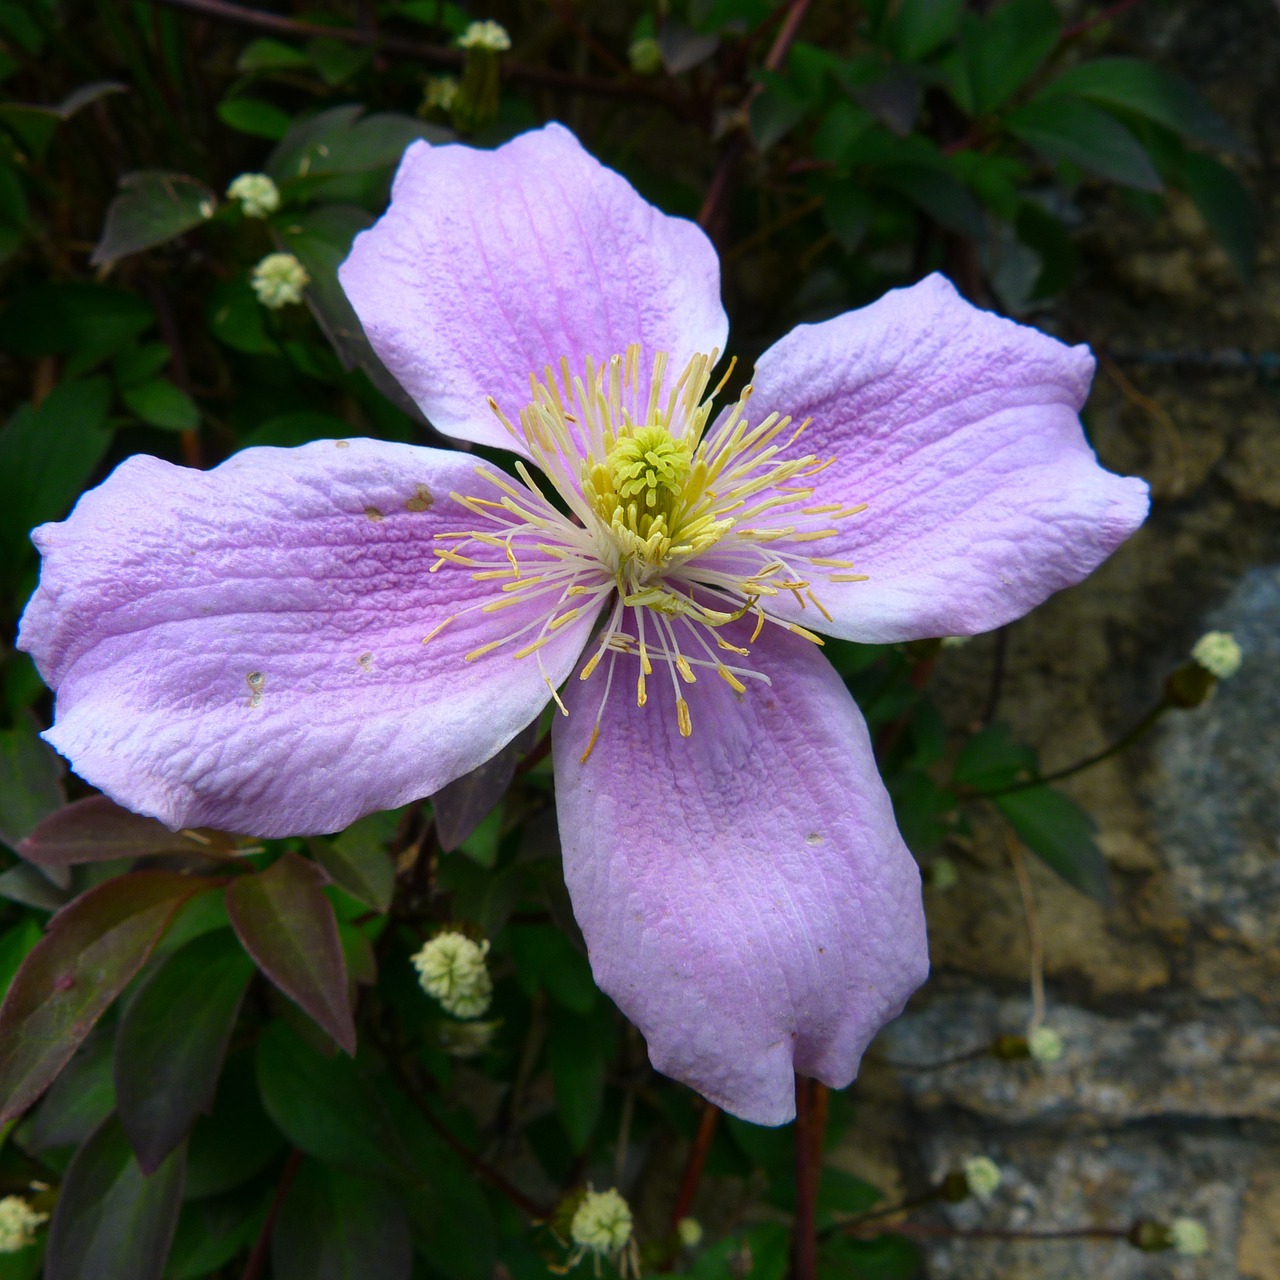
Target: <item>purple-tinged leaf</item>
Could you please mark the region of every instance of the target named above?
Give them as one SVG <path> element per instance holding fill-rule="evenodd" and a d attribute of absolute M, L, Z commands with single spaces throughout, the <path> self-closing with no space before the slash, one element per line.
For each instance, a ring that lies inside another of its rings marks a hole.
<path fill-rule="evenodd" d="M 323 892 L 324 874 L 315 864 L 288 852 L 263 872 L 237 878 L 227 890 L 227 911 L 237 935 L 262 972 L 350 1054 L 354 1055 L 357 1039 L 349 1001 L 346 968 L 333 907 Z"/>
<path fill-rule="evenodd" d="M 407 1280 L 412 1271 L 413 1245 L 409 1223 L 403 1209 L 380 1182 L 344 1173 L 309 1161 L 304 1163 L 284 1205 L 272 1237 L 272 1273 L 280 1280 Z"/>
<path fill-rule="evenodd" d="M 174 833 L 156 820 L 133 813 L 104 796 L 94 796 L 74 802 L 48 815 L 17 844 L 17 851 L 28 862 L 44 868 L 123 858 L 178 854 L 213 857 L 230 857 L 230 848 L 184 832 Z"/>
<path fill-rule="evenodd" d="M 19 1134 L 19 1145 L 30 1154 L 39 1155 L 61 1148 L 78 1148 L 117 1109 L 112 1072 L 112 1035 L 109 1028 L 99 1025 L 79 1049 L 23 1124 Z"/>
<path fill-rule="evenodd" d="M 514 777 L 517 760 L 531 749 L 536 739 L 536 723 L 512 740 L 507 746 L 476 768 L 447 785 L 430 798 L 438 838 L 443 851 L 450 852 L 461 846 L 502 798 Z"/>
<path fill-rule="evenodd" d="M 328 873 L 334 883 L 361 902 L 381 913 L 387 912 L 394 891 L 395 867 L 386 845 L 395 832 L 398 820 L 394 813 L 379 813 L 360 820 L 332 839 L 318 839 L 311 844 L 316 858 Z"/>
<path fill-rule="evenodd" d="M 64 1179 L 50 1227 L 44 1277 L 51 1280 L 160 1280 L 175 1230 L 182 1197 L 186 1148 L 179 1148 L 148 1178 L 138 1166 L 118 1120 L 111 1116 L 75 1155 Z"/>
<path fill-rule="evenodd" d="M 124 175 L 120 182 L 120 191 L 108 208 L 102 234 L 90 261 L 95 266 L 109 266 L 119 259 L 169 241 L 203 223 L 213 216 L 218 203 L 216 194 L 198 179 L 185 174 L 161 171 L 141 171 Z"/>
<path fill-rule="evenodd" d="M 44 937 L 22 962 L 0 1011 L 0 1122 L 20 1114 L 46 1089 L 118 994 L 135 977 L 183 904 L 215 883 L 163 870 L 119 876 L 81 896 L 54 915 Z"/>
<path fill-rule="evenodd" d="M 149 977 L 128 1006 L 120 1022 L 115 1045 L 114 1074 L 120 1122 L 144 1172 L 151 1173 L 188 1134 L 198 1115 L 211 1109 L 226 1050 L 246 988 L 254 972 L 252 963 L 226 929 L 200 936 L 169 957 Z"/>
<path fill-rule="evenodd" d="M 70 894 L 61 887 L 53 883 L 53 874 L 22 863 L 18 863 L 0 875 L 0 897 L 40 911 L 56 911 L 67 903 Z"/>

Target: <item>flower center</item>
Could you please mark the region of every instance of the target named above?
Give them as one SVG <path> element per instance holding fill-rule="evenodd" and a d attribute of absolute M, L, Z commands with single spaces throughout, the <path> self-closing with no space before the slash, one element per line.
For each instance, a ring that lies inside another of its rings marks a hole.
<path fill-rule="evenodd" d="M 830 621 L 812 586 L 815 577 L 837 582 L 861 581 L 850 561 L 811 554 L 810 546 L 838 536 L 834 524 L 865 509 L 834 502 L 813 504 L 814 478 L 832 462 L 792 450 L 807 425 L 773 413 L 754 425 L 745 418 L 751 387 L 711 426 L 713 399 L 724 383 L 707 393 L 718 352 L 695 356 L 670 385 L 665 354 L 656 354 L 648 380 L 640 376 L 638 344 L 603 364 L 585 359 L 583 373 L 575 377 L 567 360 L 531 380 L 531 398 L 514 425 L 491 399 L 490 405 L 521 451 L 534 460 L 569 512 L 550 502 L 522 459 L 514 465 L 523 485 L 485 467 L 476 472 L 500 493 L 496 498 L 450 495 L 488 525 L 473 531 L 438 535 L 436 571 L 446 564 L 467 566 L 476 581 L 495 581 L 496 598 L 470 607 L 489 612 L 545 600 L 531 621 L 465 655 L 468 662 L 521 638 L 512 655 L 517 660 L 539 652 L 561 627 L 613 600 L 580 677 L 586 681 L 607 656 L 606 699 L 619 655 L 637 657 L 636 702 L 645 706 L 648 680 L 660 662 L 670 674 L 681 735 L 691 733 L 690 709 L 680 689 L 709 669 L 742 694 L 747 680 L 769 678 L 741 662 L 767 621 L 821 644 L 820 636 L 769 608 L 768 602 L 784 595 Z M 730 643 L 721 632 L 749 613 L 756 616 L 755 630 L 745 644 Z M 544 669 L 543 676 L 557 703 L 561 702 Z"/>

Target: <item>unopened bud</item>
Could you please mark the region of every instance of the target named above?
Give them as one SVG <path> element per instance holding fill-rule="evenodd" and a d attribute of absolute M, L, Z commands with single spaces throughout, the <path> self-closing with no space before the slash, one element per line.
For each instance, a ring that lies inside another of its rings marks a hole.
<path fill-rule="evenodd" d="M 989 1199 L 999 1187 L 1001 1182 L 1001 1170 L 989 1157 L 979 1155 L 966 1158 L 962 1163 L 962 1171 L 969 1191 L 977 1198 L 984 1201 Z"/>
<path fill-rule="evenodd" d="M 1041 1026 L 1034 1029 L 1027 1037 L 1027 1044 L 1030 1055 L 1035 1061 L 1046 1064 L 1058 1061 L 1062 1056 L 1064 1049 L 1063 1037 L 1055 1030 L 1046 1026 Z"/>
<path fill-rule="evenodd" d="M 1208 669 L 1194 661 L 1182 665 L 1169 676 L 1165 685 L 1165 695 L 1168 702 L 1174 706 L 1185 709 L 1192 709 L 1203 705 L 1213 693 L 1217 682 L 1216 678 Z"/>
<path fill-rule="evenodd" d="M 704 1236 L 704 1231 L 700 1222 L 692 1217 L 683 1217 L 677 1224 L 677 1235 L 682 1246 L 691 1249 L 697 1248 Z"/>
<path fill-rule="evenodd" d="M 25 1198 L 15 1195 L 10 1195 L 0 1199 L 0 1254 L 16 1253 L 34 1243 L 36 1227 L 48 1220 L 48 1214 L 36 1211 Z"/>
<path fill-rule="evenodd" d="M 251 276 L 251 285 L 260 303 L 269 309 L 276 310 L 302 301 L 304 289 L 310 281 L 309 274 L 299 259 L 292 254 L 281 252 L 268 255 L 255 266 Z"/>
<path fill-rule="evenodd" d="M 424 94 L 421 106 L 421 113 L 425 114 L 436 109 L 445 113 L 450 112 L 456 100 L 460 87 L 459 81 L 455 77 L 446 75 L 428 77 L 424 86 Z"/>
<path fill-rule="evenodd" d="M 280 199 L 278 188 L 270 176 L 259 173 L 243 173 L 234 179 L 227 189 L 227 197 L 239 202 L 245 216 L 259 219 L 264 218 L 279 209 Z"/>
<path fill-rule="evenodd" d="M 1188 1217 L 1180 1217 L 1173 1220 L 1168 1228 L 1173 1250 L 1183 1256 L 1193 1257 L 1202 1255 L 1208 1250 L 1209 1242 L 1208 1235 L 1204 1227 L 1198 1220 Z"/>
<path fill-rule="evenodd" d="M 661 49 L 657 40 L 650 36 L 635 39 L 629 47 L 628 55 L 631 68 L 640 75 L 654 75 L 662 69 L 663 61 Z"/>
<path fill-rule="evenodd" d="M 956 886 L 959 882 L 959 874 L 955 861 L 945 856 L 937 856 L 929 863 L 926 874 L 926 882 L 929 887 L 939 892 L 947 892 Z"/>
<path fill-rule="evenodd" d="M 488 1010 L 492 994 L 492 982 L 485 962 L 489 947 L 488 941 L 478 943 L 459 931 L 445 931 L 428 941 L 412 958 L 423 990 L 438 1001 L 447 1011 L 460 1018 L 478 1018 Z"/>
<path fill-rule="evenodd" d="M 1231 632 L 1211 631 L 1200 637 L 1191 650 L 1191 656 L 1194 661 L 1220 681 L 1228 679 L 1237 673 L 1242 663 L 1243 652 Z"/>
<path fill-rule="evenodd" d="M 996 1037 L 991 1044 L 990 1051 L 993 1056 L 1003 1061 L 1020 1061 L 1031 1057 L 1031 1050 L 1027 1036 L 1008 1034 L 1003 1034 Z"/>
<path fill-rule="evenodd" d="M 613 1254 L 624 1248 L 631 1238 L 633 1226 L 632 1214 L 626 1200 L 614 1189 L 601 1192 L 587 1190 L 573 1215 L 570 1226 L 570 1236 L 574 1244 L 598 1255 Z"/>

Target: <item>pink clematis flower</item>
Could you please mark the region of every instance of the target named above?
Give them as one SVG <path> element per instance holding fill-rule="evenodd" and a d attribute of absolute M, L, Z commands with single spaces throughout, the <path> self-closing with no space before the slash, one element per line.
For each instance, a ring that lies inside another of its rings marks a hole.
<path fill-rule="evenodd" d="M 489 758 L 555 699 L 554 765 L 566 879 L 598 982 L 646 1035 L 653 1064 L 741 1117 L 773 1125 L 792 1117 L 794 1071 L 844 1087 L 871 1038 L 925 978 L 928 958 L 916 865 L 899 836 L 859 711 L 816 643 L 816 632 L 875 643 L 991 630 L 1088 575 L 1146 516 L 1146 486 L 1100 469 L 1076 418 L 1094 370 L 1090 353 L 971 307 L 939 276 L 823 324 L 800 326 L 764 354 L 744 395 L 716 412 L 711 377 L 727 335 L 715 251 L 694 224 L 661 214 L 555 124 L 492 151 L 417 143 L 404 155 L 387 215 L 358 239 L 340 277 L 380 357 L 441 432 L 517 453 L 517 479 L 465 453 L 358 440 L 246 450 L 206 474 L 135 456 L 82 499 L 68 520 L 35 531 L 44 569 L 20 636 L 59 698 L 50 740 L 86 779 L 125 805 L 176 826 L 204 824 L 264 836 L 335 831 L 366 813 L 425 797 Z"/>

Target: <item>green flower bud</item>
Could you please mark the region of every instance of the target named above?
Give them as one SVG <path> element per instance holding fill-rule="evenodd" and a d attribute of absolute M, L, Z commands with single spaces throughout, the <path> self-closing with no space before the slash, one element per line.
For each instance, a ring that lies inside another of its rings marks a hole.
<path fill-rule="evenodd" d="M 269 309 L 275 310 L 302 301 L 304 289 L 310 281 L 309 273 L 294 254 L 280 252 L 268 255 L 255 266 L 251 276 L 251 285 L 260 303 Z"/>
<path fill-rule="evenodd" d="M 36 1227 L 48 1220 L 49 1215 L 35 1210 L 27 1200 L 20 1196 L 10 1195 L 0 1199 L 0 1254 L 16 1253 L 34 1243 Z"/>
<path fill-rule="evenodd" d="M 243 173 L 233 180 L 227 189 L 227 197 L 239 202 L 246 217 L 261 219 L 276 211 L 280 204 L 280 194 L 272 178 L 265 174 L 257 173 Z"/>
<path fill-rule="evenodd" d="M 1231 632 L 1211 631 L 1202 636 L 1191 649 L 1191 657 L 1199 665 L 1219 680 L 1229 679 L 1237 673 L 1242 663 L 1243 652 Z"/>
<path fill-rule="evenodd" d="M 661 50 L 657 40 L 652 37 L 641 37 L 631 43 L 628 53 L 630 66 L 637 73 L 643 75 L 655 75 L 662 69 L 663 61 Z"/>
<path fill-rule="evenodd" d="M 459 931 L 445 931 L 428 941 L 412 958 L 423 990 L 438 1001 L 449 1012 L 463 1019 L 478 1018 L 488 1010 L 492 994 L 492 982 L 485 963 L 489 945 L 488 941 L 477 943 Z"/>

